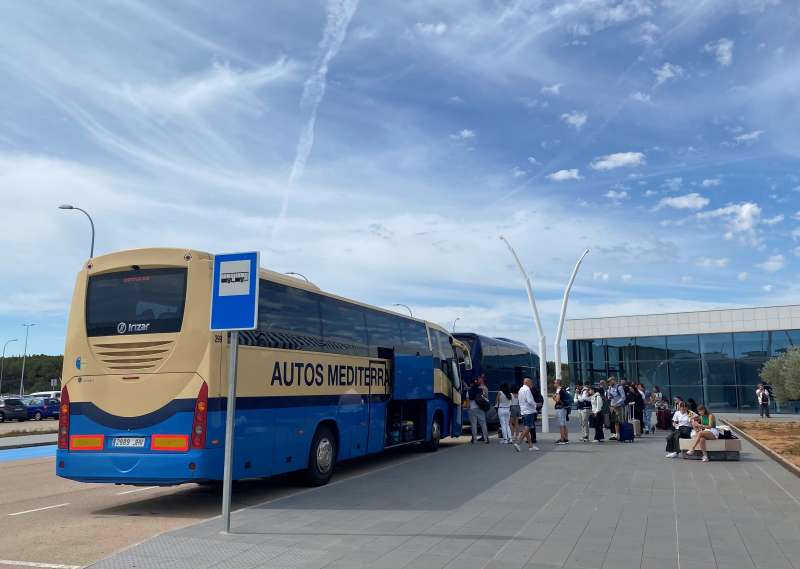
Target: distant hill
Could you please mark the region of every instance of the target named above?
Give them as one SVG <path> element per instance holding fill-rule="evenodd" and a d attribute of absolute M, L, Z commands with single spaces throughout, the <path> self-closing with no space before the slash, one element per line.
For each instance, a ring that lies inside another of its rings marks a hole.
<path fill-rule="evenodd" d="M 24 389 L 26 394 L 38 391 L 48 391 L 52 389 L 50 383 L 50 378 L 61 378 L 63 356 L 57 356 L 40 354 L 27 356 L 25 367 L 25 378 Z M 22 357 L 6 357 L 4 363 L 2 389 L 2 394 L 19 394 L 20 378 L 22 366 Z"/>

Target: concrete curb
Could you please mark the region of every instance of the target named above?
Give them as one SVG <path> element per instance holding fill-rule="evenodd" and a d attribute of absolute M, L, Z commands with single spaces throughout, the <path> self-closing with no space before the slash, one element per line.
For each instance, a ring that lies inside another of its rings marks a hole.
<path fill-rule="evenodd" d="M 800 477 L 800 468 L 789 461 L 750 435 L 733 425 L 725 419 L 720 418 L 720 422 L 724 423 L 740 437 L 746 440 L 755 446 L 794 475 Z"/>
<path fill-rule="evenodd" d="M 49 446 L 57 444 L 57 438 L 56 440 L 44 442 L 22 443 L 13 445 L 5 446 L 0 446 L 0 451 L 17 449 L 34 447 L 43 446 Z"/>

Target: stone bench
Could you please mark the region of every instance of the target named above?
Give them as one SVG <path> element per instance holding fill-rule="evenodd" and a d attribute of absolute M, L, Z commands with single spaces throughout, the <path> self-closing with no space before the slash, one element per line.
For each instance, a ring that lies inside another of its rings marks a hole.
<path fill-rule="evenodd" d="M 710 460 L 739 460 L 741 449 L 741 439 L 716 439 L 716 440 L 706 440 L 706 448 Z M 703 456 L 699 448 L 694 455 L 686 455 L 685 452 L 691 448 L 693 439 L 680 439 L 680 447 L 684 458 L 693 459 L 699 459 Z"/>

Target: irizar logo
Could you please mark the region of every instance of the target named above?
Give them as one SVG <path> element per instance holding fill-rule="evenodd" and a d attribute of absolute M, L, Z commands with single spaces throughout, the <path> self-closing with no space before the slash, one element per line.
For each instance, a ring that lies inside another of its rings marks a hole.
<path fill-rule="evenodd" d="M 130 323 L 120 322 L 117 326 L 117 330 L 118 334 L 124 334 L 130 332 L 145 332 L 149 331 L 150 323 Z"/>

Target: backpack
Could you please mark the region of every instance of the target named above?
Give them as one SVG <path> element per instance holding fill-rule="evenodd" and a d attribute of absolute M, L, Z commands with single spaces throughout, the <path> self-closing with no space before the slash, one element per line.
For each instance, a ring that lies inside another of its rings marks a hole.
<path fill-rule="evenodd" d="M 562 388 L 559 393 L 560 397 L 560 401 L 563 408 L 567 409 L 571 409 L 573 404 L 573 399 L 571 394 L 567 390 Z"/>
<path fill-rule="evenodd" d="M 475 400 L 476 404 L 481 410 L 485 412 L 490 409 L 491 405 L 487 399 L 481 393 Z"/>

